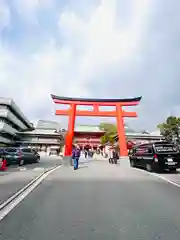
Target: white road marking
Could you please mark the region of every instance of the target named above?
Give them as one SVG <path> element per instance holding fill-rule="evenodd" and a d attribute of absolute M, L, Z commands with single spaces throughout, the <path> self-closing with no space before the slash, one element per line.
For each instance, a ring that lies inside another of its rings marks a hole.
<path fill-rule="evenodd" d="M 28 184 L 25 187 L 21 189 L 11 197 L 7 200 L 4 203 L 0 204 L 0 221 L 12 210 L 26 197 L 43 181 L 46 177 L 54 171 L 61 167 L 61 165 L 60 165 L 46 172 L 45 172 L 37 177 Z"/>
<path fill-rule="evenodd" d="M 25 167 L 23 167 L 18 169 L 21 171 L 24 171 L 28 169 Z"/>
<path fill-rule="evenodd" d="M 148 170 L 146 173 L 153 176 L 165 181 L 172 184 L 173 185 L 179 188 L 180 188 L 180 184 L 179 184 L 168 179 L 162 176 L 152 172 L 148 172 Z M 133 168 L 138 171 L 142 172 L 145 171 L 137 168 Z"/>
<path fill-rule="evenodd" d="M 32 170 L 34 171 L 44 171 L 46 169 L 41 167 L 37 167 Z"/>

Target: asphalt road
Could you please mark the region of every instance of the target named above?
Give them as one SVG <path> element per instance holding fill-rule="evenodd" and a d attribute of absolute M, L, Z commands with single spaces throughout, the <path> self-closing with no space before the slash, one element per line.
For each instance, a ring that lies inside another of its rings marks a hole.
<path fill-rule="evenodd" d="M 134 240 L 138 239 L 147 240 L 157 239 L 170 240 L 180 240 L 180 189 L 177 187 L 143 171 L 132 169 L 125 164 L 119 165 L 110 165 L 104 161 L 91 161 L 80 165 L 80 169 L 75 171 L 70 167 L 63 166 L 47 177 L 25 200 L 0 222 L 0 240 L 58 240 L 56 239 L 66 240 L 76 239 L 81 240 L 90 240 L 94 239 L 103 240 Z"/>
<path fill-rule="evenodd" d="M 7 170 L 3 172 L 0 172 L 0 204 L 6 200 L 19 190 L 22 188 L 39 175 L 45 171 L 57 165 L 61 164 L 61 160 L 60 157 L 41 157 L 41 161 L 38 163 L 29 164 L 19 167 L 17 165 L 9 166 Z"/>

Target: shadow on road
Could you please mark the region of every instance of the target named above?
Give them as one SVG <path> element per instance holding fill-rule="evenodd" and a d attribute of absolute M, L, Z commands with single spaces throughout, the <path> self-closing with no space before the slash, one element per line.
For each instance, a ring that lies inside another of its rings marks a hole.
<path fill-rule="evenodd" d="M 163 172 L 163 170 L 159 172 L 157 171 L 154 172 L 154 173 L 166 175 L 172 174 L 176 175 L 180 174 L 180 169 L 175 170 L 177 171 L 172 171 L 164 170 Z M 147 170 L 142 167 L 137 167 L 137 169 L 140 169 L 146 172 L 146 171 Z"/>
<path fill-rule="evenodd" d="M 78 170 L 79 169 L 88 168 L 88 166 L 79 166 Z"/>

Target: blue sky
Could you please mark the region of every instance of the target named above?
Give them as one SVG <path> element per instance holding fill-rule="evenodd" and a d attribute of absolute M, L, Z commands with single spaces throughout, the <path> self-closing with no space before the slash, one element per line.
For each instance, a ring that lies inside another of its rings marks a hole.
<path fill-rule="evenodd" d="M 30 120 L 45 119 L 56 119 L 66 125 L 66 118 L 55 117 L 53 113 L 56 108 L 49 97 L 50 93 L 65 96 L 112 98 L 131 97 L 142 96 L 142 103 L 136 108 L 140 118 L 126 121 L 132 126 L 143 129 L 154 129 L 159 122 L 163 121 L 168 114 L 174 114 L 179 115 L 180 109 L 180 96 L 179 92 L 180 80 L 180 70 L 179 66 L 180 50 L 179 44 L 180 40 L 180 2 L 176 0 L 97 0 L 68 0 L 64 1 L 52 0 L 0 0 L 0 7 L 0 96 L 13 98 Z M 83 123 L 98 123 L 100 119 L 81 118 L 76 121 Z"/>

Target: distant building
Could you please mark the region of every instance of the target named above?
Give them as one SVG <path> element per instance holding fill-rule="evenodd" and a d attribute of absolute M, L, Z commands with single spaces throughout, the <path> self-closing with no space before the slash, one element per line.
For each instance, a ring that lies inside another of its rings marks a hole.
<path fill-rule="evenodd" d="M 4 98 L 0 98 L 0 144 L 1 146 L 8 145 L 12 145 L 16 144 L 16 142 L 20 140 L 19 133 L 19 132 L 23 132 L 32 130 L 33 126 L 30 122 L 24 115 L 17 106 L 12 99 Z"/>
<path fill-rule="evenodd" d="M 99 126 L 93 125 L 77 125 L 75 128 L 74 133 L 74 137 L 73 141 L 76 145 L 77 144 L 83 148 L 97 148 L 102 145 L 101 144 L 100 138 L 104 135 L 105 132 L 101 130 L 100 130 Z"/>
<path fill-rule="evenodd" d="M 126 131 L 127 147 L 129 149 L 131 149 L 133 145 L 147 143 L 157 141 L 163 141 L 164 139 L 165 138 L 161 135 L 159 130 L 155 131 L 156 132 L 149 133 L 148 131 L 138 132 L 137 132 L 133 130 L 128 128 L 128 126 L 127 125 L 125 129 Z M 118 144 L 118 134 L 115 138 L 116 142 L 117 142 L 116 145 Z"/>
<path fill-rule="evenodd" d="M 38 129 L 44 129 L 55 130 L 59 131 L 61 130 L 61 126 L 59 122 L 47 120 L 38 120 L 34 125 L 35 128 Z"/>
<path fill-rule="evenodd" d="M 62 149 L 64 145 L 64 140 L 65 132 L 61 131 L 60 124 L 57 122 L 51 121 L 39 120 L 36 124 L 34 129 L 35 130 L 22 133 L 19 133 L 21 141 L 19 142 L 23 145 L 30 146 L 38 149 L 38 151 L 47 153 L 54 152 L 62 152 Z"/>
<path fill-rule="evenodd" d="M 89 148 L 87 147 L 95 148 L 100 147 L 101 143 L 100 139 L 104 134 L 105 132 L 100 129 L 99 126 L 95 125 L 78 125 L 75 127 L 74 134 L 74 143 L 79 145 L 83 148 Z M 127 125 L 125 125 L 125 131 L 127 142 L 127 147 L 130 148 L 134 145 L 138 143 L 143 143 L 153 141 L 159 141 L 164 139 L 164 138 L 160 133 L 159 131 L 151 133 L 147 131 L 138 132 L 134 130 Z M 115 138 L 115 140 L 118 145 L 118 134 Z"/>

